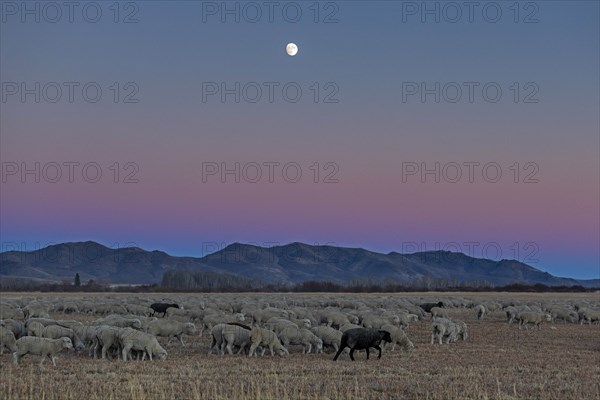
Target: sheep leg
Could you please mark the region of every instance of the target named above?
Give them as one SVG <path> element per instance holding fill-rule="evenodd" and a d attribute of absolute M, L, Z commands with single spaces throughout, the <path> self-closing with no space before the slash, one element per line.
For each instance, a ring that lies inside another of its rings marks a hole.
<path fill-rule="evenodd" d="M 365 350 L 366 350 L 366 358 L 368 361 L 369 357 L 370 351 L 368 346 Z"/>
<path fill-rule="evenodd" d="M 258 347 L 258 343 L 253 343 L 250 348 L 249 355 L 250 358 L 255 352 L 257 347 Z"/>
<path fill-rule="evenodd" d="M 179 335 L 178 338 L 181 343 L 183 347 L 187 347 L 186 346 L 183 340 L 183 336 L 181 335 Z"/>
<path fill-rule="evenodd" d="M 379 359 L 381 358 L 382 354 L 382 348 L 378 345 L 373 347 L 379 351 L 378 358 Z M 368 351 L 367 349 L 367 353 L 368 355 Z"/>
<path fill-rule="evenodd" d="M 355 360 L 353 356 L 354 350 L 356 349 L 352 348 L 351 349 L 349 354 L 352 361 L 356 361 Z"/>
<path fill-rule="evenodd" d="M 122 350 L 123 360 L 126 361 L 130 358 L 133 360 L 131 353 L 132 347 L 131 345 L 125 345 Z"/>
<path fill-rule="evenodd" d="M 52 354 L 50 357 L 54 367 L 55 365 L 56 367 L 55 358 Z"/>

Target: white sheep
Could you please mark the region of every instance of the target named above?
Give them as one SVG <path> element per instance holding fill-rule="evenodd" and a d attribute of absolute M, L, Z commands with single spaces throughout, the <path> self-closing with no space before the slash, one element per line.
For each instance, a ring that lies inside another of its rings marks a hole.
<path fill-rule="evenodd" d="M 17 352 L 16 343 L 16 339 L 12 331 L 0 325 L 0 355 L 3 354 L 5 346 L 12 353 Z"/>
<path fill-rule="evenodd" d="M 430 311 L 432 318 L 432 319 L 436 317 L 444 318 L 449 319 L 448 312 L 445 308 L 439 307 L 432 307 L 430 310 Z"/>
<path fill-rule="evenodd" d="M 130 350 L 135 350 L 145 352 L 143 353 L 142 362 L 147 354 L 151 362 L 153 359 L 153 355 L 160 360 L 166 359 L 167 355 L 167 351 L 161 347 L 155 336 L 130 328 L 121 328 L 118 333 L 118 337 L 122 350 L 123 360 L 126 361 L 129 357 Z"/>
<path fill-rule="evenodd" d="M 480 304 L 474 308 L 474 309 L 476 313 L 476 316 L 478 320 L 483 320 L 485 316 L 486 312 L 486 308 L 484 305 Z"/>
<path fill-rule="evenodd" d="M 281 343 L 275 332 L 270 330 L 258 327 L 254 327 L 251 332 L 251 345 L 250 349 L 249 356 L 256 355 L 255 352 L 258 346 L 268 347 L 271 353 L 273 357 L 276 351 L 281 357 L 282 356 L 289 353 L 288 351 Z"/>
<path fill-rule="evenodd" d="M 85 346 L 81 340 L 77 335 L 74 330 L 64 327 L 56 325 L 50 325 L 45 327 L 41 333 L 41 337 L 53 339 L 58 339 L 62 337 L 66 337 L 70 338 L 72 343 L 77 351 L 84 350 Z"/>
<path fill-rule="evenodd" d="M 194 335 L 196 332 L 196 328 L 194 324 L 190 322 L 182 322 L 165 319 L 159 319 L 161 320 L 156 320 L 149 323 L 146 332 L 147 332 L 155 336 L 167 337 L 168 339 L 167 344 L 169 344 L 172 337 L 177 338 L 185 348 L 185 344 L 182 335 Z"/>
<path fill-rule="evenodd" d="M 438 343 L 441 344 L 444 339 L 446 344 L 457 341 L 461 337 L 463 341 L 467 339 L 467 327 L 465 323 L 461 321 L 455 321 L 445 318 L 434 318 L 432 325 L 432 329 L 431 344 L 433 344 L 437 338 Z"/>
<path fill-rule="evenodd" d="M 376 329 L 380 329 L 384 325 L 400 325 L 401 321 L 399 316 L 395 315 L 391 317 L 383 317 L 371 315 L 363 318 L 362 323 L 363 327 L 368 328 Z"/>
<path fill-rule="evenodd" d="M 332 346 L 336 352 L 337 352 L 341 343 L 341 339 L 343 334 L 342 332 L 333 328 L 326 326 L 319 326 L 311 329 L 312 334 L 313 333 L 322 340 L 324 345 Z"/>
<path fill-rule="evenodd" d="M 525 325 L 526 329 L 528 324 L 532 324 L 540 329 L 542 322 L 546 321 L 549 322 L 553 320 L 550 314 L 530 311 L 526 311 L 518 314 L 516 318 L 519 323 L 519 330 Z"/>
<path fill-rule="evenodd" d="M 578 314 L 574 311 L 568 309 L 564 307 L 553 307 L 550 313 L 552 317 L 552 321 L 554 322 L 560 319 L 562 319 L 564 323 L 568 322 L 572 323 L 576 323 L 578 320 Z"/>
<path fill-rule="evenodd" d="M 41 324 L 42 323 L 35 321 L 31 321 L 33 322 L 29 322 L 26 324 L 27 334 L 29 336 L 34 336 L 41 337 L 45 326 Z"/>
<path fill-rule="evenodd" d="M 326 323 L 326 325 L 331 327 L 338 328 L 344 325 L 349 323 L 358 324 L 360 319 L 354 315 L 342 313 L 342 312 L 331 311 L 323 313 L 321 317 L 321 321 Z"/>
<path fill-rule="evenodd" d="M 392 339 L 391 343 L 386 343 L 384 347 L 386 348 L 391 345 L 391 351 L 394 351 L 397 344 L 402 349 L 408 352 L 410 352 L 414 349 L 414 345 L 409 339 L 406 334 L 402 329 L 397 326 L 393 325 L 383 325 L 380 330 L 388 331 L 390 334 Z"/>
<path fill-rule="evenodd" d="M 74 346 L 69 338 L 65 337 L 58 339 L 52 339 L 26 336 L 17 340 L 16 343 L 17 350 L 13 354 L 14 364 L 19 365 L 21 358 L 27 354 L 40 355 L 41 357 L 40 366 L 42 366 L 46 357 L 50 358 L 54 366 L 56 366 L 55 357 L 58 353 L 64 349 L 70 349 Z"/>
<path fill-rule="evenodd" d="M 233 353 L 233 347 L 235 346 L 239 347 L 237 354 L 239 354 L 245 349 L 251 345 L 251 329 L 248 327 L 240 324 L 236 325 L 232 324 L 222 324 L 214 327 L 212 332 L 215 332 L 213 335 L 213 347 L 220 346 L 220 354 L 224 355 L 224 348 L 231 356 Z M 221 340 L 221 344 L 218 343 L 218 333 L 215 333 L 220 330 Z M 218 327 L 221 329 L 214 329 Z"/>
<path fill-rule="evenodd" d="M 295 326 L 288 326 L 281 331 L 277 335 L 285 348 L 288 348 L 290 344 L 303 346 L 303 353 L 310 354 L 313 346 L 314 346 L 317 353 L 322 352 L 323 343 L 322 339 L 319 338 L 313 333 L 307 329 L 303 328 L 302 329 Z"/>
<path fill-rule="evenodd" d="M 94 339 L 94 358 L 97 358 L 97 354 L 99 349 L 101 348 L 102 359 L 106 359 L 108 354 L 108 350 L 113 347 L 118 349 L 119 345 L 119 336 L 118 338 L 120 328 L 111 326 L 102 325 L 97 327 L 96 332 Z"/>
<path fill-rule="evenodd" d="M 584 309 L 580 309 L 579 313 L 580 319 L 580 324 L 582 324 L 586 321 L 589 325 L 595 322 L 600 322 L 600 310 L 596 310 L 588 308 Z"/>
<path fill-rule="evenodd" d="M 96 320 L 91 323 L 91 325 L 105 325 L 124 328 L 128 327 L 136 329 L 142 329 L 142 324 L 139 318 L 124 318 L 120 316 L 113 315 L 108 317 Z"/>

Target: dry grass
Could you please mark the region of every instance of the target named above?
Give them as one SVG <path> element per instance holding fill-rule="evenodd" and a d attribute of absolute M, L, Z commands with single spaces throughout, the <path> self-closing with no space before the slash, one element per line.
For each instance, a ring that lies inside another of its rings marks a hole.
<path fill-rule="evenodd" d="M 341 398 L 348 399 L 554 399 L 600 399 L 600 326 L 558 325 L 544 325 L 541 330 L 519 331 L 516 326 L 507 326 L 501 312 L 494 313 L 484 322 L 476 321 L 471 310 L 451 310 L 450 316 L 465 320 L 470 328 L 470 340 L 449 345 L 430 345 L 430 322 L 420 322 L 412 325 L 408 333 L 416 348 L 410 356 L 400 352 L 385 352 L 381 360 L 375 358 L 365 361 L 365 353 L 358 353 L 355 364 L 344 354 L 337 363 L 331 361 L 333 354 L 305 355 L 294 353 L 286 358 L 207 355 L 209 337 L 187 338 L 189 345 L 185 350 L 173 341 L 168 348 L 168 361 L 142 362 L 102 361 L 71 353 L 62 353 L 57 361 L 57 368 L 47 364 L 43 370 L 38 367 L 39 356 L 26 356 L 19 367 L 12 366 L 10 354 L 0 356 L 1 377 L 0 386 L 0 399 L 164 399 L 228 399 L 232 398 L 265 399 Z M 570 297 L 566 295 L 511 295 L 531 299 Z M 490 297 L 502 297 L 500 293 Z"/>

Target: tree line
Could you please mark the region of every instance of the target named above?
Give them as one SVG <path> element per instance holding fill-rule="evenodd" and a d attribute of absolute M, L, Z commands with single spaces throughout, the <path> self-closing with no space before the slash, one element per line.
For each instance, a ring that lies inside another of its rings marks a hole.
<path fill-rule="evenodd" d="M 455 280 L 435 279 L 426 276 L 415 279 L 409 282 L 403 282 L 398 280 L 369 278 L 350 281 L 346 283 L 312 280 L 294 284 L 276 283 L 265 283 L 255 279 L 235 275 L 212 272 L 198 272 L 178 270 L 170 270 L 165 272 L 160 284 L 146 285 L 113 285 L 92 280 L 82 284 L 78 273 L 73 281 L 51 282 L 24 278 L 0 277 L 0 291 L 83 292 L 299 292 L 363 293 L 378 292 L 384 293 L 441 291 L 454 292 L 592 292 L 600 290 L 600 288 L 586 288 L 582 286 L 549 286 L 541 284 L 530 285 L 518 283 L 498 286 L 486 281 L 479 280 L 460 282 Z"/>

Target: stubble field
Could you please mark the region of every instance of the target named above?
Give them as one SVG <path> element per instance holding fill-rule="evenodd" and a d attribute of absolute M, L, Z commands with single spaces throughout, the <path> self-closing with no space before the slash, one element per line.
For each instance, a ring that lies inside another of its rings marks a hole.
<path fill-rule="evenodd" d="M 478 322 L 472 309 L 450 309 L 450 317 L 464 320 L 469 326 L 469 339 L 446 345 L 431 345 L 431 321 L 421 321 L 411 324 L 407 332 L 415 347 L 410 355 L 401 351 L 384 351 L 382 359 L 378 360 L 374 351 L 366 362 L 364 352 L 355 353 L 356 362 L 351 362 L 347 354 L 342 354 L 337 362 L 332 361 L 333 353 L 303 355 L 297 347 L 291 347 L 291 355 L 283 358 L 270 356 L 260 357 L 207 355 L 210 343 L 210 335 L 186 337 L 187 348 L 174 340 L 167 347 L 168 359 L 163 361 L 145 361 L 97 360 L 73 351 L 59 353 L 56 368 L 48 361 L 43 368 L 38 367 L 39 356 L 26 356 L 19 367 L 12 365 L 12 356 L 6 351 L 0 358 L 0 399 L 84 399 L 88 400 L 131 399 L 339 399 L 600 399 L 600 325 L 546 324 L 539 330 L 519 330 L 516 325 L 507 325 L 503 311 L 494 312 Z M 478 295 L 452 293 L 438 296 L 452 296 L 535 301 L 563 299 L 599 301 L 599 294 L 498 294 Z M 87 322 L 95 318 L 75 314 L 67 317 Z M 65 315 L 58 313 L 49 315 L 61 320 Z M 393 294 L 408 297 L 420 294 Z M 356 298 L 369 295 L 350 295 Z M 15 297 L 19 294 L 2 294 Z"/>

